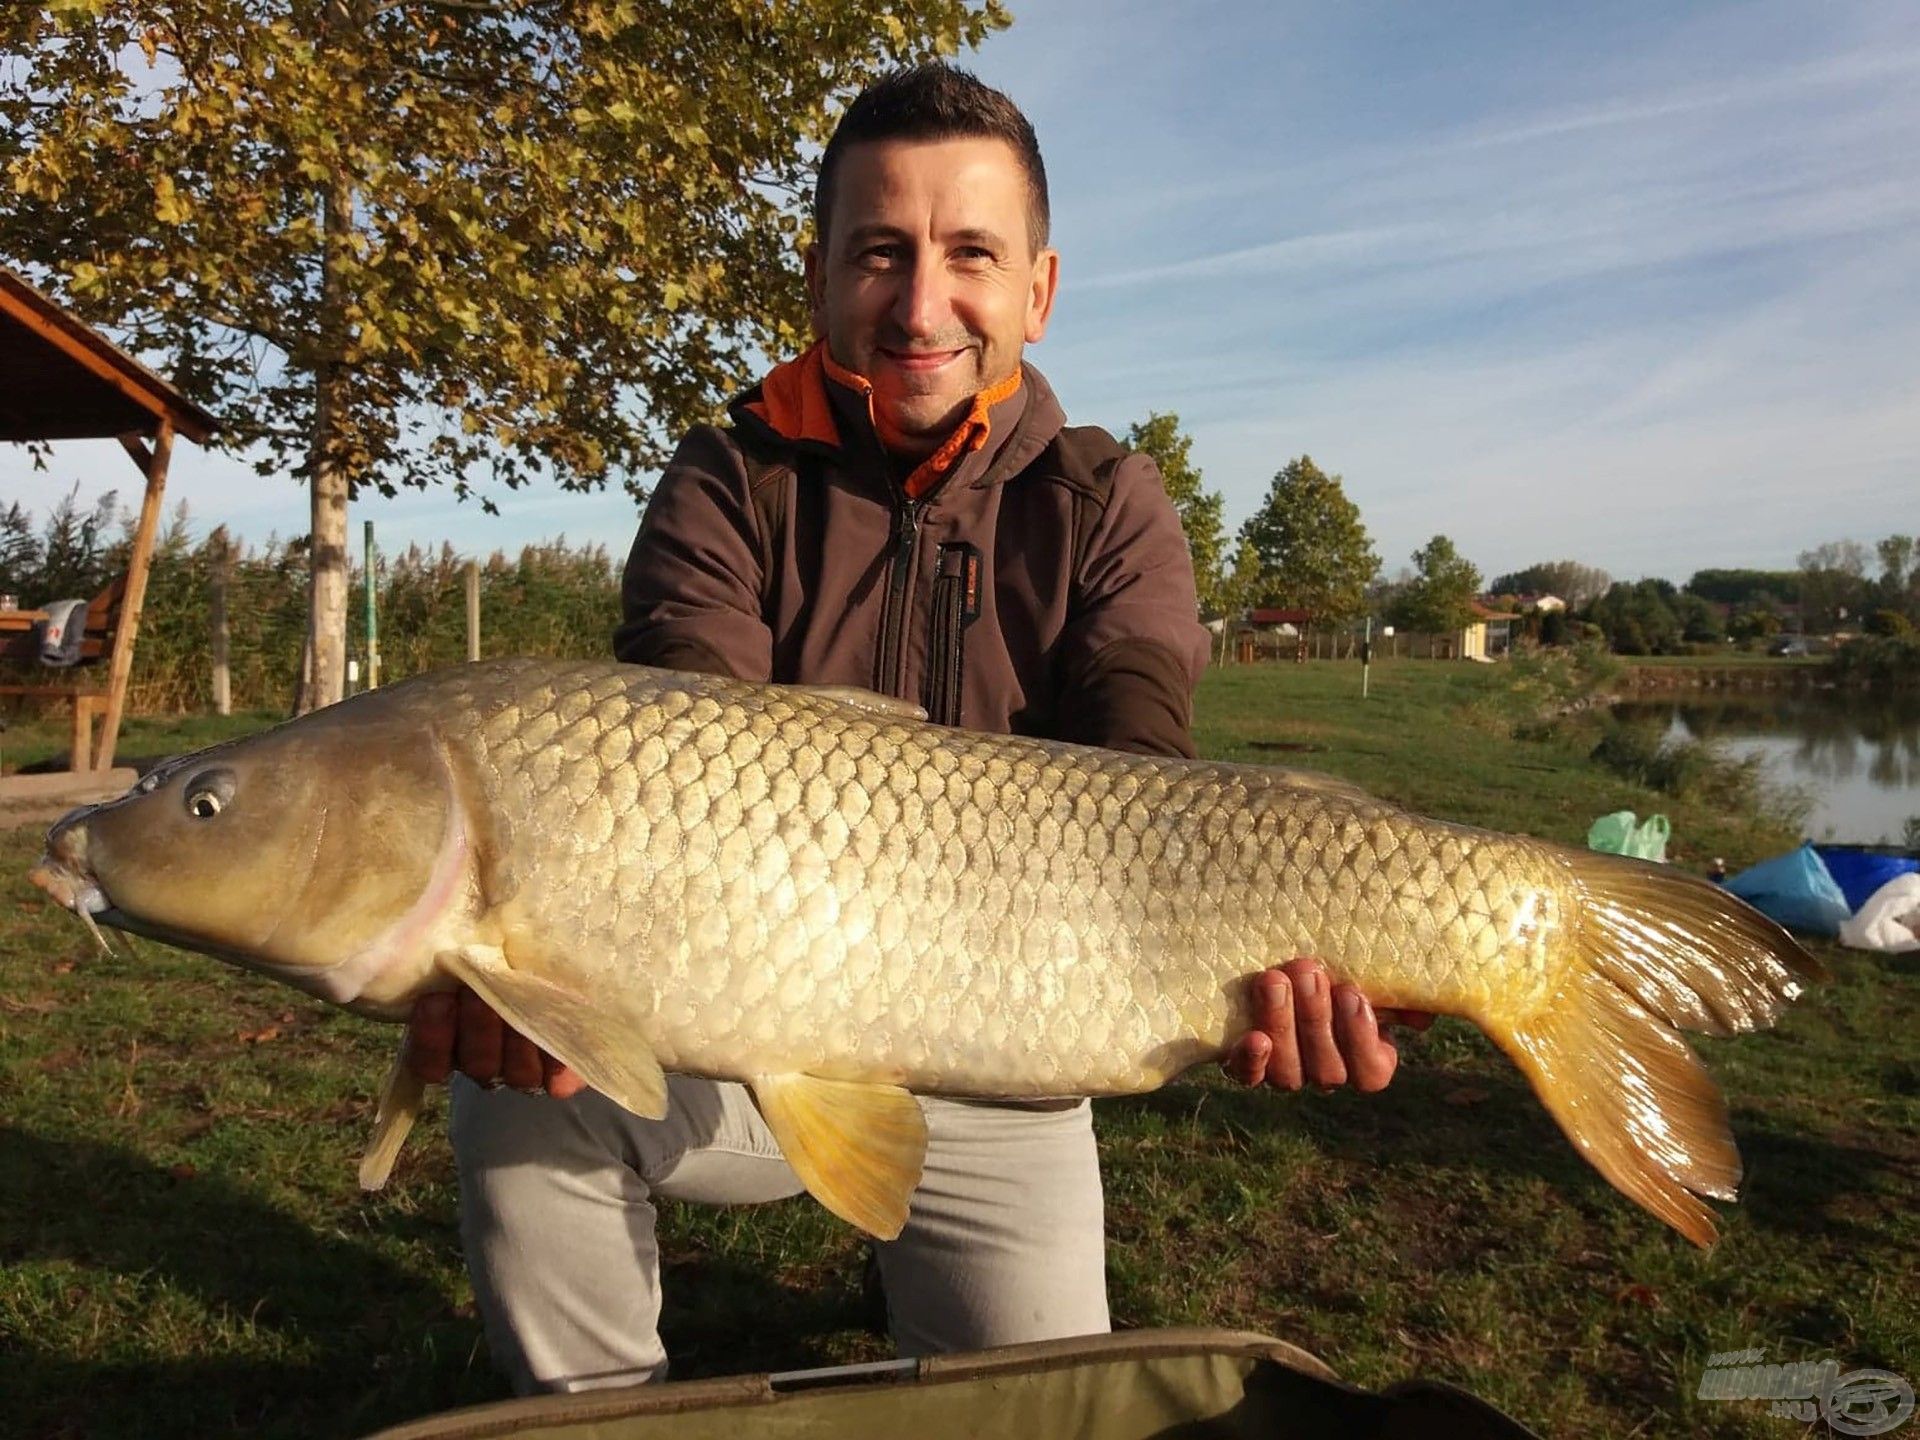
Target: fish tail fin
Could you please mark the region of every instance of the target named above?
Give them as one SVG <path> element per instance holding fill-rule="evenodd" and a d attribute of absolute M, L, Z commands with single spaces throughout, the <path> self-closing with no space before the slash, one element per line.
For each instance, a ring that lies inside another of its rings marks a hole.
<path fill-rule="evenodd" d="M 1717 1235 L 1714 1214 L 1697 1196 L 1734 1200 L 1742 1173 L 1724 1099 L 1677 1029 L 1729 1034 L 1768 1026 L 1809 981 L 1826 978 L 1823 970 L 1786 931 L 1707 881 L 1662 866 L 1582 854 L 1569 857 L 1584 895 L 1574 920 L 1576 959 L 1558 993 L 1497 1039 L 1529 1078 L 1551 1114 L 1579 1151 L 1617 1188 L 1701 1247 Z"/>

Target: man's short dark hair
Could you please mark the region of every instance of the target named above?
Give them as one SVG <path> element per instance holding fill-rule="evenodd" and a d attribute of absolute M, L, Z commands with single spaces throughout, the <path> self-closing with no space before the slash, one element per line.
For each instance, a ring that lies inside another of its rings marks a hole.
<path fill-rule="evenodd" d="M 935 141 L 957 139 L 997 139 L 1006 142 L 1019 157 L 1027 178 L 1029 241 L 1036 251 L 1048 243 L 1050 213 L 1044 165 L 1032 125 L 1011 99 L 969 73 L 942 61 L 898 69 L 867 87 L 847 109 L 826 146 L 819 169 L 814 200 L 815 233 L 826 236 L 838 164 L 848 148 L 859 143 L 887 140 Z"/>

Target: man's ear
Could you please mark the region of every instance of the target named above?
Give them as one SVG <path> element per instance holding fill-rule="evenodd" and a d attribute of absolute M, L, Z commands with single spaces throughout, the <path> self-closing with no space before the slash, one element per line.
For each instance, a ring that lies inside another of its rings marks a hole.
<path fill-rule="evenodd" d="M 1034 259 L 1028 301 L 1024 336 L 1027 344 L 1036 343 L 1043 338 L 1057 294 L 1059 274 L 1059 253 L 1051 248 L 1043 248 Z"/>
<path fill-rule="evenodd" d="M 810 319 L 815 338 L 824 338 L 827 333 L 825 310 L 825 258 L 821 243 L 816 241 L 807 246 L 803 254 L 803 270 L 810 311 Z"/>

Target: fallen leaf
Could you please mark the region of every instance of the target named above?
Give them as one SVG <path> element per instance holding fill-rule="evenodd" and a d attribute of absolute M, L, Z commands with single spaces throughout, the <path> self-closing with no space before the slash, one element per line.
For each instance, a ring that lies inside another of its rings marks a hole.
<path fill-rule="evenodd" d="M 1490 1092 L 1484 1088 L 1473 1086 L 1460 1086 L 1446 1093 L 1443 1097 L 1443 1102 L 1451 1106 L 1462 1107 L 1479 1104 L 1489 1098 Z"/>
<path fill-rule="evenodd" d="M 1654 1310 L 1664 1309 L 1664 1305 L 1658 1293 L 1650 1286 L 1643 1283 L 1636 1283 L 1625 1286 L 1614 1295 L 1615 1304 L 1630 1303 Z"/>
<path fill-rule="evenodd" d="M 251 1044 L 258 1044 L 267 1042 L 277 1039 L 281 1033 L 281 1028 L 277 1025 L 271 1025 L 255 1031 L 246 1031 L 240 1032 L 237 1038 L 244 1043 Z"/>
<path fill-rule="evenodd" d="M 197 1177 L 197 1169 L 192 1163 L 179 1163 L 170 1167 L 168 1172 L 172 1179 L 179 1181 L 188 1181 Z"/>
<path fill-rule="evenodd" d="M 56 975 L 65 975 L 71 973 L 76 967 L 76 962 L 68 960 L 58 962 L 52 966 L 52 973 Z"/>

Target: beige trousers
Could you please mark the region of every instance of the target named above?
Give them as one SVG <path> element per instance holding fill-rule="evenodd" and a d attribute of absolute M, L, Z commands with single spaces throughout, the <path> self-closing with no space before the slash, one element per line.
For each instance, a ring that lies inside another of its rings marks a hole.
<path fill-rule="evenodd" d="M 520 1392 L 584 1390 L 663 1377 L 668 1362 L 657 1331 L 660 1281 L 652 1197 L 716 1204 L 760 1203 L 802 1190 L 743 1086 L 670 1075 L 670 1112 L 662 1122 L 638 1118 L 593 1091 L 566 1101 L 483 1088 L 455 1076 L 450 1133 L 459 1169 L 461 1232 L 492 1354 Z M 929 1140 L 924 1172 L 901 1237 L 877 1246 L 893 1335 L 900 1354 L 908 1356 L 1107 1331 L 1103 1204 L 1089 1104 L 1051 1110 L 924 1098 Z"/>

